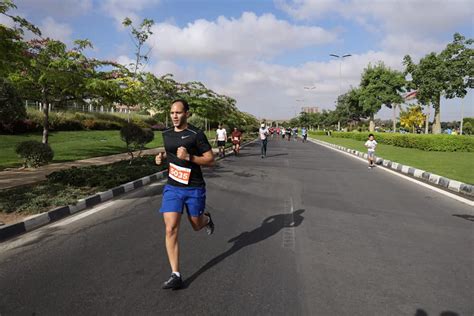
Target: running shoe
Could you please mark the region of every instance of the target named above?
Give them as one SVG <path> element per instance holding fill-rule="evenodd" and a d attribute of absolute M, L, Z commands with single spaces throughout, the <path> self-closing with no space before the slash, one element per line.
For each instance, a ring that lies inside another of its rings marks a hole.
<path fill-rule="evenodd" d="M 178 289 L 182 287 L 183 286 L 183 282 L 181 276 L 177 276 L 176 274 L 172 273 L 169 279 L 163 284 L 162 289 Z"/>
<path fill-rule="evenodd" d="M 208 224 L 205 227 L 206 231 L 208 235 L 212 235 L 214 231 L 215 227 L 215 226 L 212 219 L 211 214 L 209 212 L 205 212 L 204 215 L 208 216 L 209 220 Z"/>

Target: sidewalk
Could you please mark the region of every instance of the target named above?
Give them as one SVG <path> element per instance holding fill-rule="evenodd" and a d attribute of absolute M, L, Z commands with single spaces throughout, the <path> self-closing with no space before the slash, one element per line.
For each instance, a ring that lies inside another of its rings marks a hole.
<path fill-rule="evenodd" d="M 38 182 L 46 179 L 46 176 L 56 171 L 66 169 L 73 167 L 81 167 L 95 165 L 104 165 L 123 160 L 130 159 L 128 153 L 119 154 L 90 158 L 82 160 L 60 163 L 54 163 L 37 168 L 15 169 L 3 171 L 0 171 L 0 190 L 6 189 Z M 155 155 L 164 149 L 163 147 L 159 147 L 142 151 L 142 155 Z M 217 153 L 219 149 L 213 148 L 213 152 Z"/>
<path fill-rule="evenodd" d="M 55 171 L 66 169 L 73 167 L 81 167 L 95 165 L 101 165 L 108 164 L 122 160 L 129 159 L 128 153 L 122 153 L 113 155 L 90 158 L 82 160 L 60 163 L 54 163 L 37 168 L 15 169 L 3 171 L 0 172 L 0 190 L 35 183 L 46 179 L 46 176 Z M 142 155 L 153 155 L 163 150 L 163 146 L 158 148 L 150 149 L 142 151 Z"/>

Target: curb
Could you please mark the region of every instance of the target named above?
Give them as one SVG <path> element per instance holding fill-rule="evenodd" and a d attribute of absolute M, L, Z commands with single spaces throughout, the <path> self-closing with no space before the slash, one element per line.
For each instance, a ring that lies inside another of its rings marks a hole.
<path fill-rule="evenodd" d="M 164 179 L 167 174 L 168 170 L 164 170 L 121 185 L 103 192 L 100 192 L 88 197 L 79 200 L 74 204 L 55 208 L 49 211 L 32 216 L 20 222 L 0 227 L 0 242 L 24 233 L 29 232 L 40 227 L 59 220 L 83 210 L 92 207 L 129 192 L 154 182 Z M 232 148 L 225 150 L 226 154 L 232 155 L 233 153 Z M 242 147 L 256 141 L 253 140 L 241 145 Z M 216 161 L 223 159 L 216 156 Z"/>
<path fill-rule="evenodd" d="M 468 197 L 474 197 L 474 185 L 464 183 L 454 180 L 416 168 L 408 166 L 379 157 L 376 157 L 376 164 L 413 177 L 424 181 L 432 185 L 440 187 L 444 189 L 465 195 Z M 308 140 L 340 150 L 362 158 L 367 159 L 367 154 L 351 149 L 346 148 L 342 146 L 334 144 L 308 137 Z"/>
<path fill-rule="evenodd" d="M 91 196 L 79 200 L 74 204 L 55 208 L 51 210 L 26 219 L 24 221 L 8 225 L 4 227 L 0 228 L 0 241 L 3 241 L 7 239 L 30 231 L 50 223 L 54 222 L 88 208 L 92 207 L 128 192 L 165 178 L 168 170 L 164 170 L 151 175 L 124 184 L 103 192 L 100 192 Z"/>

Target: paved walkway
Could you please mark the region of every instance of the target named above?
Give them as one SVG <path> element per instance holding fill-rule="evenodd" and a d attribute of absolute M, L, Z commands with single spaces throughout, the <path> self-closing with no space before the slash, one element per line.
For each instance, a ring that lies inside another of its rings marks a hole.
<path fill-rule="evenodd" d="M 0 171 L 0 190 L 33 183 L 41 181 L 46 179 L 46 176 L 56 171 L 66 169 L 73 167 L 81 167 L 95 165 L 101 165 L 108 164 L 126 159 L 130 159 L 128 153 L 119 154 L 90 158 L 82 160 L 60 163 L 55 163 L 40 167 L 35 169 L 31 168 Z M 152 155 L 157 153 L 164 148 L 162 147 L 152 149 L 144 150 L 142 154 Z"/>
<path fill-rule="evenodd" d="M 66 169 L 73 167 L 81 167 L 95 165 L 101 165 L 108 164 L 122 160 L 129 159 L 128 153 L 121 153 L 123 154 L 118 154 L 91 158 L 75 161 L 60 163 L 55 163 L 37 168 L 15 169 L 3 171 L 0 172 L 0 190 L 35 183 L 46 179 L 46 176 L 56 171 Z M 162 146 L 157 148 L 142 151 L 142 155 L 155 155 L 164 149 Z M 218 153 L 218 149 L 213 148 L 214 153 Z"/>

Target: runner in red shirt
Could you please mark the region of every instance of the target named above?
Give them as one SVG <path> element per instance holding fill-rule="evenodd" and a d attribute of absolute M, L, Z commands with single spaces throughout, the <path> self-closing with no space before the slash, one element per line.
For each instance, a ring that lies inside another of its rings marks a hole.
<path fill-rule="evenodd" d="M 238 127 L 234 127 L 234 129 L 232 132 L 231 137 L 233 145 L 233 149 L 234 153 L 237 157 L 238 153 L 239 155 L 241 142 L 242 133 L 236 128 Z"/>

